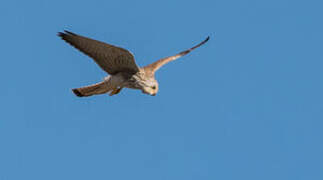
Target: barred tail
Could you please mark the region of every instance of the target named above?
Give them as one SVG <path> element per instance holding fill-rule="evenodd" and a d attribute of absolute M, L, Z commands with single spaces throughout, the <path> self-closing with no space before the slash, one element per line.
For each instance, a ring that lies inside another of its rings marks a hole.
<path fill-rule="evenodd" d="M 108 86 L 106 81 L 102 81 L 102 82 L 88 86 L 83 87 L 79 88 L 76 88 L 72 89 L 73 92 L 76 96 L 81 97 L 85 97 L 93 95 L 102 94 L 109 92 L 112 89 Z"/>

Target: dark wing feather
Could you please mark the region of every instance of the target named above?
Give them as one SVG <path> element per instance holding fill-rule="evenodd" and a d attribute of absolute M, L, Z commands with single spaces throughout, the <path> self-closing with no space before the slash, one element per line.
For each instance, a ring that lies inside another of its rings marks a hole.
<path fill-rule="evenodd" d="M 103 70 L 112 75 L 116 74 L 119 72 L 126 72 L 135 73 L 139 71 L 139 67 L 136 64 L 133 56 L 128 50 L 108 44 L 99 41 L 84 37 L 68 31 L 63 32 L 59 32 L 58 35 L 60 37 L 65 41 L 76 48 L 90 57 L 94 59 L 94 60 Z"/>

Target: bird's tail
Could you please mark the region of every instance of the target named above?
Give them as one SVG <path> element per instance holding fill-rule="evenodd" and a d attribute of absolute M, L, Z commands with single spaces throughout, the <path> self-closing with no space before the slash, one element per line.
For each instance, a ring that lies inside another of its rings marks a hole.
<path fill-rule="evenodd" d="M 107 83 L 108 83 L 107 81 L 103 81 L 92 85 L 79 88 L 76 88 L 72 89 L 72 90 L 76 96 L 81 97 L 85 97 L 93 95 L 102 94 L 106 93 L 112 90 L 108 85 Z"/>

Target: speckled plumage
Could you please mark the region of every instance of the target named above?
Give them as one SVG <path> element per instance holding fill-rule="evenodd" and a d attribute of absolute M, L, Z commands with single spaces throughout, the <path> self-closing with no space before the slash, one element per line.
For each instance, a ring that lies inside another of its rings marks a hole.
<path fill-rule="evenodd" d="M 209 37 L 197 45 L 176 55 L 163 58 L 153 63 L 141 68 L 136 65 L 134 57 L 131 52 L 122 48 L 108 44 L 99 41 L 84 37 L 68 31 L 60 32 L 57 34 L 65 41 L 90 57 L 105 71 L 109 74 L 102 82 L 84 87 L 72 89 L 76 96 L 83 97 L 99 94 L 110 93 L 110 95 L 117 94 L 124 88 L 138 89 L 147 94 L 154 95 L 158 92 L 158 83 L 154 77 L 155 73 L 159 68 L 167 63 L 187 54 L 196 48 L 202 45 L 208 41 Z"/>

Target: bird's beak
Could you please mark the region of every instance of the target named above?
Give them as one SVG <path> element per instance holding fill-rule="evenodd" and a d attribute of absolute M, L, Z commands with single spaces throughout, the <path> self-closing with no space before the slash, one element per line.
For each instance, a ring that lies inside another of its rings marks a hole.
<path fill-rule="evenodd" d="M 151 96 L 155 96 L 157 94 L 155 93 L 153 94 L 151 94 Z"/>

